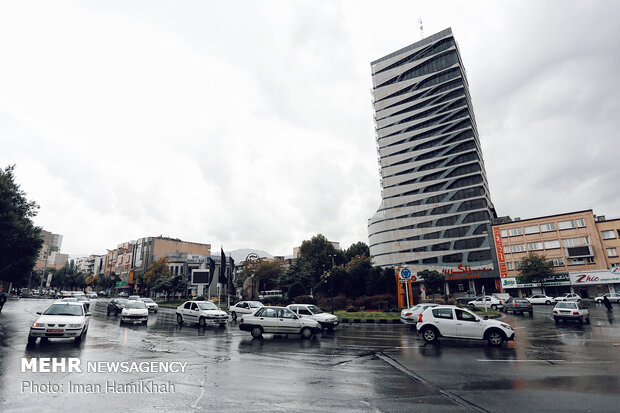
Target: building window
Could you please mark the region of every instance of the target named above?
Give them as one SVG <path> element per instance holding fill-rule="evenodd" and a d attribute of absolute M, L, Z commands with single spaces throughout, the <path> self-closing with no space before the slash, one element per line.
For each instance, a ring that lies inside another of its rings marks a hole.
<path fill-rule="evenodd" d="M 528 243 L 528 250 L 531 251 L 535 251 L 542 250 L 543 248 L 543 246 L 541 242 L 534 242 L 532 243 Z"/>
<path fill-rule="evenodd" d="M 513 253 L 518 252 L 524 252 L 526 251 L 525 244 L 516 244 L 511 246 L 512 250 Z"/>
<path fill-rule="evenodd" d="M 504 238 L 508 237 L 508 231 L 506 230 L 501 230 L 501 236 Z"/>
<path fill-rule="evenodd" d="M 577 228 L 582 228 L 586 226 L 585 221 L 584 219 L 577 219 L 575 220 Z"/>
<path fill-rule="evenodd" d="M 578 238 L 580 239 L 581 245 L 590 245 L 589 240 L 590 239 L 586 236 Z"/>
<path fill-rule="evenodd" d="M 562 221 L 558 222 L 558 229 L 561 230 L 570 229 L 574 229 L 575 227 L 574 222 L 571 220 L 567 221 Z"/>
<path fill-rule="evenodd" d="M 603 239 L 614 239 L 616 238 L 615 234 L 613 230 L 606 230 L 601 232 L 602 234 Z"/>
<path fill-rule="evenodd" d="M 616 249 L 615 247 L 613 248 L 606 248 L 607 253 L 608 257 L 618 257 L 618 254 Z"/>
<path fill-rule="evenodd" d="M 540 224 L 540 228 L 541 232 L 546 232 L 555 231 L 555 223 L 547 223 L 545 224 Z"/>
<path fill-rule="evenodd" d="M 547 249 L 551 249 L 560 248 L 560 241 L 558 240 L 554 240 L 550 241 L 544 241 L 544 248 Z"/>
<path fill-rule="evenodd" d="M 518 227 L 519 228 L 512 228 L 508 230 L 510 236 L 517 236 L 522 235 L 522 228 Z"/>
<path fill-rule="evenodd" d="M 532 234 L 539 233 L 539 226 L 537 225 L 531 225 L 533 226 L 528 226 L 524 227 L 524 230 L 525 234 Z"/>
<path fill-rule="evenodd" d="M 574 247 L 579 246 L 581 245 L 580 240 L 580 238 L 570 238 L 566 239 L 563 239 L 562 241 L 562 245 L 565 247 Z"/>
<path fill-rule="evenodd" d="M 551 262 L 554 267 L 562 266 L 564 265 L 563 258 L 561 257 L 557 257 L 555 258 L 551 258 L 547 261 Z"/>
<path fill-rule="evenodd" d="M 568 261 L 568 265 L 574 265 L 593 264 L 594 262 L 594 258 L 592 257 L 586 257 L 584 258 L 569 258 Z"/>
<path fill-rule="evenodd" d="M 511 249 L 510 246 L 504 246 L 503 249 L 504 249 L 504 253 L 506 254 L 511 253 Z"/>
<path fill-rule="evenodd" d="M 514 263 L 510 261 L 508 262 L 506 262 L 507 271 L 508 270 L 514 270 Z"/>

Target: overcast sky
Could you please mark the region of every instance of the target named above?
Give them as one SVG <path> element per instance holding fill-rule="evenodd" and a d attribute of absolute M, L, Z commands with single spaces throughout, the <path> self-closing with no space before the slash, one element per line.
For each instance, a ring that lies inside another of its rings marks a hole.
<path fill-rule="evenodd" d="M 257 248 L 276 255 L 292 255 L 292 248 L 319 232 L 346 248 L 356 241 L 368 242 L 367 222 L 380 204 L 380 190 L 372 115 L 370 62 L 421 39 L 417 19 L 422 18 L 426 37 L 451 26 L 459 44 L 468 77 L 493 201 L 498 214 L 524 218 L 592 208 L 597 215 L 620 216 L 619 183 L 620 1 L 292 1 L 121 1 L 29 2 L 1 0 L 0 5 L 0 168 L 15 163 L 17 182 L 41 207 L 34 223 L 64 236 L 62 251 L 74 255 L 102 254 L 123 242 L 147 236 L 162 235 L 211 244 L 214 249 Z"/>

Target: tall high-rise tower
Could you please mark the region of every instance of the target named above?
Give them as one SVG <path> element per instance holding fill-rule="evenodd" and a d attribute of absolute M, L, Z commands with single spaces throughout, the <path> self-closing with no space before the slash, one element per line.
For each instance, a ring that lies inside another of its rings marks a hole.
<path fill-rule="evenodd" d="M 490 196 L 468 84 L 457 44 L 450 29 L 446 29 L 371 63 L 377 144 L 380 167 L 382 201 L 378 210 L 368 222 L 370 252 L 376 265 L 385 266 L 407 265 L 415 271 L 427 268 L 442 271 L 447 274 L 460 273 L 456 268 L 468 268 L 470 272 L 480 270 L 481 278 L 498 277 L 491 234 L 491 220 L 496 216 Z"/>

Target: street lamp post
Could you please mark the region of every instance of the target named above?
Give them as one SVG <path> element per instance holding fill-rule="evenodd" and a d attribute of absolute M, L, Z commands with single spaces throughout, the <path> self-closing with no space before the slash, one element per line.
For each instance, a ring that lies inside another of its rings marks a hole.
<path fill-rule="evenodd" d="M 330 286 L 331 306 L 331 313 L 334 314 L 334 306 L 333 287 L 333 271 L 335 254 L 330 254 L 331 260 L 331 266 L 329 278 L 330 278 Z"/>

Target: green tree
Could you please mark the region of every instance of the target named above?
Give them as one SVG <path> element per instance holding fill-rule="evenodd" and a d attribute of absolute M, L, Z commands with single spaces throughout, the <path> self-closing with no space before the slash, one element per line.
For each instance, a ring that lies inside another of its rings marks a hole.
<path fill-rule="evenodd" d="M 418 277 L 423 278 L 427 289 L 431 291 L 433 300 L 436 292 L 442 292 L 445 280 L 445 276 L 437 271 L 426 269 L 418 273 Z"/>
<path fill-rule="evenodd" d="M 349 262 L 352 259 L 357 256 L 361 256 L 370 257 L 370 253 L 368 245 L 361 241 L 351 245 L 344 253 L 345 262 Z"/>
<path fill-rule="evenodd" d="M 312 279 L 312 284 L 315 285 L 320 282 L 322 274 L 331 268 L 333 262 L 334 266 L 341 265 L 344 261 L 344 255 L 342 251 L 336 250 L 333 244 L 327 240 L 325 236 L 319 234 L 308 240 L 303 241 L 300 249 L 298 261 L 302 269 L 310 274 Z M 334 257 L 332 262 L 332 256 Z"/>
<path fill-rule="evenodd" d="M 43 244 L 40 234 L 41 229 L 33 224 L 32 218 L 36 216 L 39 206 L 33 201 L 27 201 L 26 194 L 15 181 L 13 164 L 0 171 L 0 281 L 19 283 L 28 277 L 34 267 L 39 251 Z"/>
<path fill-rule="evenodd" d="M 277 261 L 262 261 L 260 265 L 257 269 L 255 273 L 255 277 L 259 279 L 259 290 L 263 291 L 266 290 L 270 290 L 274 289 L 278 285 L 278 281 L 284 272 L 283 267 L 281 262 Z"/>
<path fill-rule="evenodd" d="M 169 268 L 167 259 L 166 257 L 162 257 L 153 262 L 148 268 L 143 277 L 142 280 L 144 284 L 143 288 L 150 292 L 152 287 L 156 292 L 163 291 L 169 291 L 170 285 L 166 284 L 168 280 L 172 278 L 172 274 Z M 156 285 L 158 289 L 155 289 Z"/>
<path fill-rule="evenodd" d="M 287 296 L 288 300 L 291 300 L 299 296 L 306 295 L 306 289 L 302 283 L 298 281 L 296 281 L 289 287 Z"/>
<path fill-rule="evenodd" d="M 521 260 L 517 265 L 520 280 L 525 283 L 534 283 L 539 285 L 544 293 L 544 287 L 545 283 L 553 274 L 553 264 L 545 258 L 545 256 L 533 253 L 529 253 L 526 257 Z"/>
<path fill-rule="evenodd" d="M 364 295 L 374 295 L 379 293 L 372 290 L 373 286 L 370 280 L 372 275 L 372 264 L 369 257 L 361 255 L 358 255 L 354 257 L 346 264 L 345 269 L 348 275 L 347 289 L 346 294 L 351 297 L 355 298 Z"/>

